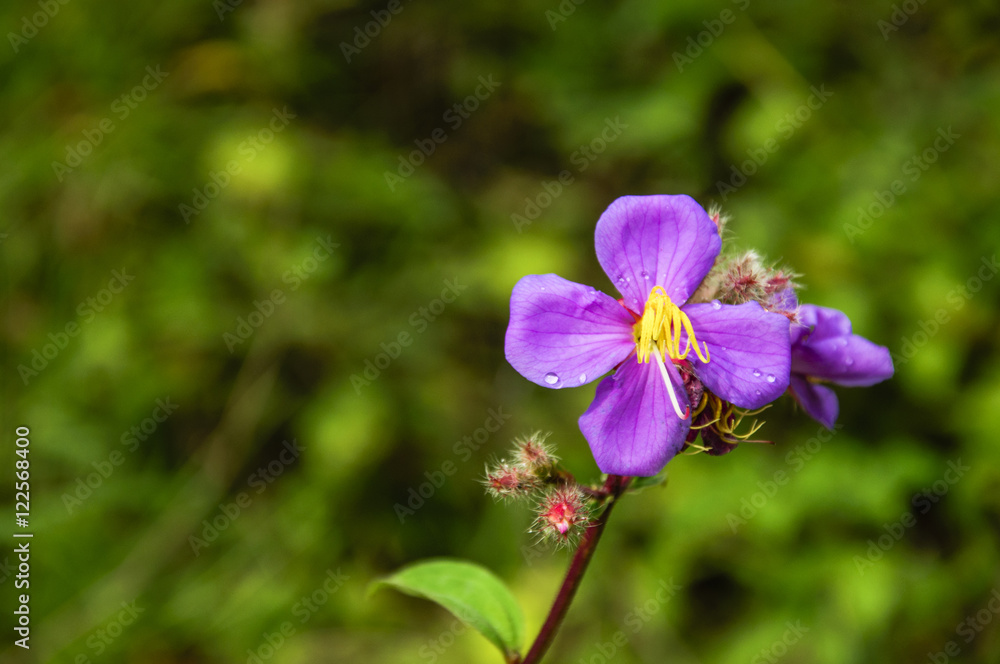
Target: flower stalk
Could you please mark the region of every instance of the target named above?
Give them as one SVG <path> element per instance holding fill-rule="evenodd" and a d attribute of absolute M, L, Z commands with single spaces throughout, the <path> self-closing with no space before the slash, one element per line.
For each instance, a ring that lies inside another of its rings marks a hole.
<path fill-rule="evenodd" d="M 607 505 L 594 523 L 587 528 L 574 555 L 566 575 L 545 621 L 529 651 L 523 660 L 516 660 L 511 664 L 538 664 L 547 651 L 564 619 L 603 532 L 617 498 L 624 493 L 632 478 L 615 475 L 608 475 L 602 490 L 608 497 Z"/>

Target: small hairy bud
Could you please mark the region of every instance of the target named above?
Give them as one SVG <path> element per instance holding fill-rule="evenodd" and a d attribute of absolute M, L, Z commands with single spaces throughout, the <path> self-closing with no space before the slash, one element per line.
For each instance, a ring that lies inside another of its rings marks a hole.
<path fill-rule="evenodd" d="M 549 475 L 551 471 L 559 460 L 553 453 L 553 448 L 544 442 L 548 435 L 537 432 L 528 437 L 515 439 L 515 448 L 513 452 L 513 459 L 515 464 L 525 471 L 544 478 Z"/>
<path fill-rule="evenodd" d="M 584 493 L 577 486 L 559 486 L 546 493 L 537 507 L 538 515 L 531 530 L 545 539 L 553 541 L 559 544 L 569 544 L 577 539 L 590 523 L 592 514 L 590 506 Z"/>
<path fill-rule="evenodd" d="M 541 485 L 536 476 L 526 471 L 518 465 L 505 462 L 501 462 L 492 469 L 488 469 L 484 483 L 489 494 L 496 499 L 519 498 L 527 497 Z"/>
<path fill-rule="evenodd" d="M 760 256 L 754 251 L 750 250 L 729 259 L 722 264 L 714 280 L 717 285 L 717 297 L 722 303 L 738 305 L 746 302 L 755 301 L 770 310 L 775 300 L 775 295 L 786 291 L 793 294 L 797 285 L 794 281 L 796 275 L 786 270 L 765 265 Z"/>
<path fill-rule="evenodd" d="M 726 225 L 730 219 L 729 215 L 723 213 L 720 206 L 717 204 L 712 204 L 708 210 L 709 217 L 717 227 L 720 237 L 722 236 Z"/>

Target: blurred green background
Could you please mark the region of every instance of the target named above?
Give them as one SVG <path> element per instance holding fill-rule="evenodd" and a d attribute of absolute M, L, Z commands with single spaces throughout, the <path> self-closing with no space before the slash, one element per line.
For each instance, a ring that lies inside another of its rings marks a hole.
<path fill-rule="evenodd" d="M 523 606 L 533 638 L 564 572 L 569 554 L 532 546 L 529 510 L 490 502 L 477 481 L 517 434 L 548 430 L 571 471 L 586 479 L 599 474 L 575 423 L 595 388 L 551 392 L 524 381 L 503 358 L 511 286 L 524 274 L 551 272 L 610 291 L 592 251 L 594 223 L 609 202 L 624 194 L 686 193 L 731 213 L 732 246 L 755 248 L 803 273 L 803 299 L 847 311 L 857 332 L 889 347 L 896 358 L 896 378 L 870 389 L 841 389 L 841 429 L 824 443 L 819 426 L 785 402 L 769 410 L 763 432 L 776 446 L 746 445 L 726 457 L 689 456 L 671 461 L 669 485 L 631 496 L 619 506 L 547 662 L 996 662 L 1000 572 L 1000 366 L 995 259 L 1000 233 L 996 196 L 1000 147 L 1000 20 L 995 3 L 650 2 L 291 2 L 276 0 L 104 3 L 46 0 L 3 5 L 0 201 L 3 263 L 3 470 L 13 532 L 14 427 L 31 428 L 31 651 L 13 647 L 14 555 L 3 554 L 3 662 L 498 662 L 491 646 L 434 605 L 384 590 L 367 599 L 367 583 L 410 561 L 447 554 L 483 563 L 507 581 Z M 654 600 L 661 581 L 681 588 L 664 604 Z M 496 433 L 476 433 L 498 414 L 504 422 Z"/>

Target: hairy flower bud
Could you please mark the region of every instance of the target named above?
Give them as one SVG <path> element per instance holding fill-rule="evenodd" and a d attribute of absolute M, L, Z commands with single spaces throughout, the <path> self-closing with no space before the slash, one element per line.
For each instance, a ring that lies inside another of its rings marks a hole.
<path fill-rule="evenodd" d="M 720 237 L 722 236 L 726 225 L 730 218 L 729 215 L 723 213 L 720 206 L 714 204 L 709 207 L 708 212 L 709 217 L 715 224 L 717 226 Z"/>
<path fill-rule="evenodd" d="M 755 300 L 770 312 L 774 304 L 784 298 L 776 297 L 781 293 L 793 293 L 797 285 L 794 281 L 797 275 L 787 270 L 766 265 L 755 251 L 750 250 L 720 262 L 706 281 L 710 283 L 710 289 L 714 297 L 724 304 L 738 305 Z M 776 312 L 788 315 L 784 310 Z"/>
<path fill-rule="evenodd" d="M 513 452 L 513 459 L 515 464 L 526 472 L 533 474 L 543 479 L 549 475 L 559 460 L 554 454 L 552 446 L 546 445 L 544 442 L 548 435 L 537 432 L 528 437 L 515 439 L 515 448 Z"/>
<path fill-rule="evenodd" d="M 527 497 L 541 485 L 538 478 L 518 465 L 500 461 L 493 469 L 487 469 L 487 474 L 484 483 L 489 494 L 496 499 L 519 498 Z"/>
<path fill-rule="evenodd" d="M 584 493 L 577 486 L 559 486 L 546 493 L 537 507 L 538 514 L 531 531 L 537 533 L 544 539 L 551 540 L 559 544 L 570 544 L 580 536 L 591 521 L 591 508 Z"/>

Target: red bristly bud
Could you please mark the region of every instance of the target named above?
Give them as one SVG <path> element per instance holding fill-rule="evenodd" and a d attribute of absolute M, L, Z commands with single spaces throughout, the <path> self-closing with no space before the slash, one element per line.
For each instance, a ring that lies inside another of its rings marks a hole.
<path fill-rule="evenodd" d="M 709 219 L 717 226 L 719 235 L 722 236 L 725 226 L 729 219 L 729 216 L 722 213 L 720 206 L 714 204 L 708 208 Z"/>
<path fill-rule="evenodd" d="M 532 530 L 545 538 L 560 544 L 567 544 L 576 539 L 590 523 L 591 517 L 590 506 L 583 492 L 576 486 L 563 486 L 552 489 L 545 495 L 538 506 L 538 514 Z"/>
<path fill-rule="evenodd" d="M 490 495 L 497 499 L 525 497 L 539 487 L 539 479 L 532 474 L 526 471 L 518 465 L 512 465 L 502 461 L 494 468 L 488 471 L 484 482 Z"/>
<path fill-rule="evenodd" d="M 519 438 L 515 440 L 515 447 L 513 454 L 515 464 L 525 471 L 544 479 L 551 471 L 559 459 L 553 453 L 551 446 L 545 445 L 544 442 L 547 436 L 537 432 L 526 438 Z"/>

